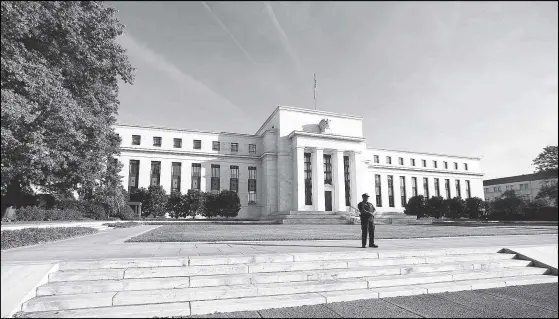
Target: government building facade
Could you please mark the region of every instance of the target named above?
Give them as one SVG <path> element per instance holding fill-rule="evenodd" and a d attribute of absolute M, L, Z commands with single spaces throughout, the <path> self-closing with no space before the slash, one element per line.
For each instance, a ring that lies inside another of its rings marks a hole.
<path fill-rule="evenodd" d="M 403 212 L 405 204 L 409 198 L 415 195 L 451 197 L 484 197 L 483 178 L 479 158 L 370 148 L 363 137 L 363 117 L 284 106 L 278 106 L 254 135 L 245 134 L 162 128 L 117 124 L 115 129 L 122 139 L 120 159 L 124 166 L 121 174 L 128 189 L 160 185 L 169 193 L 174 190 L 186 193 L 190 188 L 208 192 L 218 192 L 223 189 L 232 190 L 239 194 L 242 207 L 237 218 L 250 219 L 265 219 L 276 212 L 303 211 L 350 211 L 356 208 L 362 193 L 369 193 L 371 201 L 379 212 Z"/>

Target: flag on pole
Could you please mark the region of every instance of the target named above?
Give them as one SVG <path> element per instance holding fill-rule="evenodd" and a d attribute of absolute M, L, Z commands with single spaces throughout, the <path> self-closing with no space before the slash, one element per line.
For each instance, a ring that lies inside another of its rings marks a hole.
<path fill-rule="evenodd" d="M 316 101 L 316 96 L 317 84 L 316 79 L 316 75 L 314 72 L 314 98 Z"/>

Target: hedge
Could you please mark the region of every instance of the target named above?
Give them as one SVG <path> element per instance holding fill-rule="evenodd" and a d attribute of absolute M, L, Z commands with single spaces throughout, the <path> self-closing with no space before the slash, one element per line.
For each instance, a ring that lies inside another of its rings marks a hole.
<path fill-rule="evenodd" d="M 93 228 L 85 227 L 51 227 L 47 228 L 28 228 L 17 230 L 6 230 L 1 232 L 1 249 L 3 250 L 18 247 L 43 243 L 80 236 L 97 233 L 99 231 Z"/>
<path fill-rule="evenodd" d="M 136 222 L 117 222 L 115 223 L 110 223 L 102 224 L 109 227 L 120 228 L 129 228 L 139 226 L 143 224 Z"/>

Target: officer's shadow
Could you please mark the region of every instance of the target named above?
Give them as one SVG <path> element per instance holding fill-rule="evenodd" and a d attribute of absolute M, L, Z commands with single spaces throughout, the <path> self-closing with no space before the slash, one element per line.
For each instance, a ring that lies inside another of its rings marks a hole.
<path fill-rule="evenodd" d="M 251 246 L 274 247 L 305 247 L 328 248 L 345 248 L 343 249 L 352 248 L 357 248 L 361 249 L 363 248 L 359 245 L 321 245 L 303 244 L 285 243 L 287 244 L 279 243 L 259 243 L 251 242 L 247 243 L 235 242 L 215 242 L 207 244 L 217 244 L 221 245 L 226 244 L 240 246 Z"/>

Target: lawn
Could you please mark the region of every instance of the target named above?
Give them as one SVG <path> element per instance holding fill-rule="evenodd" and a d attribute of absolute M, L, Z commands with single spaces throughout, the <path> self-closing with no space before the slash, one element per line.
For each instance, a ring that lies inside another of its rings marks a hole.
<path fill-rule="evenodd" d="M 190 242 L 203 241 L 207 242 L 228 241 L 264 241 L 273 240 L 277 241 L 292 240 L 359 240 L 361 236 L 360 225 L 225 225 L 208 224 L 204 225 L 166 225 L 132 238 L 127 242 Z M 478 227 L 466 226 L 424 225 L 376 225 L 375 238 L 384 239 L 398 239 L 436 237 L 479 236 L 550 234 L 558 234 L 558 226 L 483 226 Z"/>
<path fill-rule="evenodd" d="M 2 250 L 31 245 L 49 242 L 91 234 L 98 232 L 97 229 L 86 227 L 50 227 L 48 228 L 28 228 L 16 230 L 7 230 L 1 231 L 1 248 Z"/>

